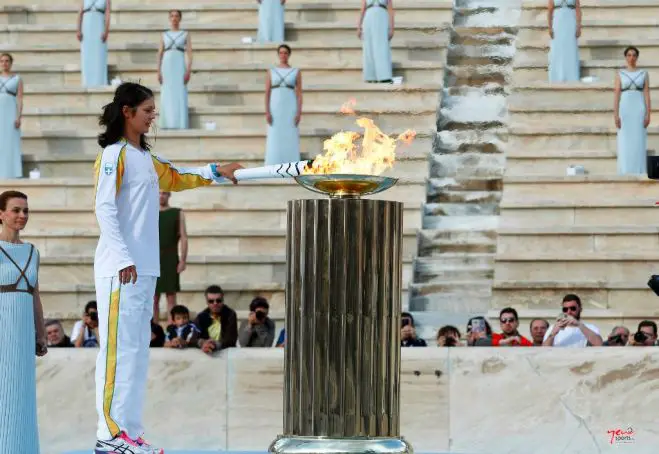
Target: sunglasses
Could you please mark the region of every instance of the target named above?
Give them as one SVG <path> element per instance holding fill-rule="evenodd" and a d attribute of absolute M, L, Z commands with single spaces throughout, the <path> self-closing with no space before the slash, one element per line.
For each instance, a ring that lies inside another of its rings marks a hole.
<path fill-rule="evenodd" d="M 577 306 L 566 306 L 568 307 L 563 307 L 562 310 L 563 313 L 567 313 L 568 311 L 577 312 L 578 308 Z"/>
<path fill-rule="evenodd" d="M 517 320 L 514 318 L 502 318 L 504 319 L 500 319 L 500 322 L 505 324 L 506 323 L 513 323 Z"/>
<path fill-rule="evenodd" d="M 207 299 L 207 303 L 210 304 L 216 304 L 223 303 L 223 298 L 218 298 L 216 299 Z"/>

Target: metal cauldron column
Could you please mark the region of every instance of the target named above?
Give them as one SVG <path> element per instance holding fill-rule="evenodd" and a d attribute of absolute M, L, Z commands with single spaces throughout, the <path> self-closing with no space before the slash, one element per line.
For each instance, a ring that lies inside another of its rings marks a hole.
<path fill-rule="evenodd" d="M 395 180 L 378 177 L 377 188 L 353 185 L 346 191 L 345 185 L 323 187 L 321 179 L 299 177 L 298 182 L 310 189 L 329 194 L 330 198 L 294 200 L 288 203 L 287 238 L 286 332 L 284 392 L 284 432 L 269 446 L 272 453 L 358 453 L 371 452 L 397 454 L 412 453 L 412 448 L 400 435 L 400 317 L 401 307 L 403 206 L 401 202 L 360 199 L 362 194 L 379 192 L 394 184 Z"/>

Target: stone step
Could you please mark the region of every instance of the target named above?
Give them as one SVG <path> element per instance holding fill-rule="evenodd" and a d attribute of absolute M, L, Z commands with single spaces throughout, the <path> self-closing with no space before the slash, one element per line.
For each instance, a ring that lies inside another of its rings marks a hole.
<path fill-rule="evenodd" d="M 174 193 L 171 201 L 172 205 L 192 209 L 204 208 L 210 210 L 285 210 L 287 201 L 298 198 L 320 198 L 324 195 L 305 190 L 291 179 L 269 179 L 263 180 L 242 181 L 239 185 L 227 184 L 220 184 Z M 10 189 L 24 191 L 29 197 L 30 208 L 39 210 L 59 208 L 93 209 L 94 186 L 90 178 L 69 178 L 69 179 L 11 180 L 0 180 L 0 192 Z M 376 199 L 395 200 L 410 205 L 418 206 L 424 197 L 424 178 L 400 180 L 396 185 L 387 191 L 371 196 Z"/>
<path fill-rule="evenodd" d="M 491 279 L 494 267 L 495 254 L 491 253 L 475 253 L 471 254 L 457 253 L 446 253 L 432 257 L 417 257 L 414 261 L 414 282 L 418 284 L 425 283 L 444 283 L 456 280 L 462 280 Z"/>
<path fill-rule="evenodd" d="M 465 153 L 456 153 L 446 154 L 432 153 L 430 163 L 430 175 L 436 178 L 457 177 L 487 178 L 497 177 L 501 177 L 506 169 L 506 154 L 502 153 L 463 152 Z"/>
<path fill-rule="evenodd" d="M 286 250 L 286 230 L 281 228 L 265 230 L 237 230 L 219 229 L 207 230 L 208 226 L 193 226 L 188 224 L 188 253 L 192 256 L 199 255 L 209 251 L 220 251 L 224 254 L 230 255 L 253 256 L 283 254 Z M 88 256 L 93 255 L 98 241 L 98 227 L 91 229 L 69 229 L 38 231 L 27 228 L 21 235 L 22 239 L 33 244 L 39 249 L 41 256 L 60 256 L 75 255 Z M 406 229 L 403 234 L 403 253 L 411 256 L 416 253 L 416 229 Z"/>
<path fill-rule="evenodd" d="M 581 149 L 608 150 L 614 151 L 617 149 L 616 138 L 617 130 L 612 120 L 609 124 L 605 124 L 598 126 L 582 126 L 578 124 L 555 127 L 549 125 L 535 126 L 526 126 L 515 124 L 510 125 L 510 134 L 508 144 L 509 149 L 524 149 L 530 151 L 540 151 L 546 149 Z M 647 147 L 651 150 L 659 150 L 659 127 L 650 125 L 647 129 Z"/>
<path fill-rule="evenodd" d="M 363 83 L 358 80 L 348 84 L 328 84 L 304 83 L 304 107 L 311 112 L 318 111 L 338 112 L 342 104 L 350 99 L 356 102 L 355 111 L 366 114 L 373 110 L 391 111 L 393 106 L 404 106 L 405 111 L 420 109 L 436 109 L 438 101 L 438 93 L 441 87 L 439 83 L 410 84 L 400 85 Z M 191 83 L 188 87 L 188 104 L 193 109 L 204 109 L 210 107 L 224 107 L 234 109 L 226 112 L 234 114 L 246 114 L 261 113 L 264 108 L 264 92 L 265 70 L 259 74 L 263 80 L 258 84 L 243 84 L 239 86 L 217 82 L 213 84 Z M 115 88 L 110 86 L 101 88 L 88 89 L 73 86 L 31 85 L 26 84 L 24 91 L 24 104 L 27 110 L 36 111 L 55 108 L 84 109 L 99 110 L 113 98 Z M 151 87 L 155 94 L 156 106 L 160 105 L 160 85 Z"/>
<path fill-rule="evenodd" d="M 559 205 L 565 203 L 586 203 L 596 201 L 600 201 L 613 206 L 621 206 L 633 200 L 656 200 L 659 183 L 644 176 L 631 175 L 627 176 L 608 175 L 560 176 L 526 176 L 506 177 L 505 182 L 502 202 L 509 206 L 516 204 L 530 205 L 549 202 Z"/>
<path fill-rule="evenodd" d="M 592 254 L 616 254 L 639 253 L 659 249 L 659 228 L 651 226 L 591 227 L 578 226 L 570 227 L 552 227 L 540 228 L 503 228 L 498 230 L 497 254 L 527 255 L 531 257 L 538 255 L 543 256 L 559 250 L 577 252 L 587 255 Z"/>
<path fill-rule="evenodd" d="M 584 36 L 579 41 L 579 54 L 580 60 L 586 61 L 597 60 L 617 60 L 624 63 L 623 51 L 629 39 L 619 40 L 612 38 L 605 40 L 590 39 Z M 517 51 L 515 55 L 515 62 L 518 64 L 541 62 L 547 63 L 549 47 L 549 39 L 543 39 L 533 42 L 519 42 L 517 46 Z M 639 49 L 641 57 L 641 63 L 645 61 L 651 62 L 656 60 L 659 55 L 659 40 L 645 37 L 641 40 L 634 43 Z"/>
<path fill-rule="evenodd" d="M 582 10 L 583 18 L 590 20 L 620 20 L 633 19 L 637 20 L 650 17 L 656 17 L 659 13 L 659 6 L 651 0 L 606 0 L 606 2 L 599 0 L 587 0 L 580 3 Z M 523 8 L 520 20 L 523 22 L 531 20 L 538 21 L 546 21 L 547 13 L 547 2 L 543 0 L 525 0 L 523 3 Z"/>
<path fill-rule="evenodd" d="M 208 63 L 195 58 L 190 85 L 192 89 L 199 85 L 210 85 L 219 89 L 227 85 L 235 91 L 244 84 L 258 84 L 263 91 L 265 72 L 272 65 L 260 62 L 252 63 L 232 63 L 231 65 Z M 303 73 L 303 81 L 305 92 L 309 84 L 324 84 L 360 86 L 375 86 L 371 84 L 363 83 L 362 61 L 349 63 L 327 62 L 295 63 Z M 15 72 L 20 74 L 25 84 L 26 89 L 33 85 L 80 87 L 82 81 L 78 59 L 62 65 L 26 64 L 17 61 L 13 68 Z M 405 85 L 411 84 L 442 83 L 443 61 L 432 62 L 401 59 L 393 62 L 393 76 L 402 77 Z M 109 79 L 137 80 L 153 89 L 159 86 L 154 63 L 123 63 L 119 65 L 112 64 L 108 65 Z"/>
<path fill-rule="evenodd" d="M 213 24 L 229 24 L 239 22 L 253 24 L 258 23 L 258 3 L 249 1 L 238 0 L 222 3 L 193 2 L 184 4 L 173 2 L 158 2 L 151 0 L 139 4 L 129 0 L 113 0 L 112 5 L 111 24 L 133 24 L 158 25 L 163 28 L 168 26 L 168 11 L 175 7 L 183 11 L 182 26 L 192 23 Z M 54 4 L 41 0 L 30 0 L 29 4 L 23 4 L 18 0 L 4 0 L 0 6 L 0 24 L 54 24 L 67 22 L 79 12 L 79 2 L 72 0 L 65 0 Z M 285 7 L 285 19 L 286 23 L 341 21 L 355 21 L 361 5 L 345 2 L 329 3 L 323 0 L 287 0 Z M 448 0 L 414 2 L 409 0 L 399 0 L 396 4 L 396 19 L 401 21 L 441 23 L 446 22 L 450 23 L 452 16 L 452 2 Z"/>
<path fill-rule="evenodd" d="M 514 84 L 511 88 L 511 93 L 508 98 L 509 108 L 513 110 L 526 107 L 559 108 L 579 110 L 586 108 L 612 108 L 612 95 L 613 79 L 611 74 L 610 81 L 603 82 L 587 83 L 580 82 L 555 84 L 544 81 L 540 82 Z M 659 96 L 659 82 L 651 79 L 650 83 L 651 95 L 653 99 Z"/>
<path fill-rule="evenodd" d="M 243 38 L 250 38 L 256 42 L 258 23 L 257 15 L 245 13 L 243 19 L 235 22 L 211 23 L 201 24 L 192 21 L 182 25 L 182 29 L 188 31 L 194 51 L 200 46 L 205 47 L 219 44 L 241 44 Z M 76 42 L 77 25 L 73 20 L 57 24 L 22 24 L 0 25 L 0 41 L 8 45 L 25 46 L 38 46 L 46 42 L 50 45 L 68 45 Z M 341 22 L 308 22 L 298 21 L 286 25 L 285 38 L 293 47 L 297 47 L 295 43 L 301 43 L 325 41 L 335 43 L 339 48 L 344 44 L 358 42 L 355 20 Z M 126 46 L 136 43 L 158 43 L 164 30 L 169 28 L 168 24 L 146 28 L 139 21 L 131 24 L 116 24 L 111 27 L 108 41 L 109 45 Z M 430 39 L 446 42 L 448 40 L 447 25 L 440 23 L 408 23 L 397 20 L 394 37 L 399 42 L 426 41 Z M 167 21 L 167 14 L 162 17 Z"/>
<path fill-rule="evenodd" d="M 563 126 L 571 126 L 577 123 L 582 127 L 596 127 L 605 126 L 609 124 L 614 124 L 613 107 L 605 107 L 585 105 L 577 109 L 573 109 L 569 107 L 555 106 L 533 106 L 529 105 L 528 107 L 514 107 L 510 109 L 510 121 L 517 126 L 527 127 L 535 127 L 550 124 L 555 128 Z M 655 107 L 652 110 L 653 116 L 658 114 L 659 108 Z"/>
<path fill-rule="evenodd" d="M 614 75 L 624 64 L 622 53 L 627 43 L 618 44 L 618 54 L 613 56 L 613 60 L 585 58 L 587 56 L 581 54 L 581 77 L 591 76 L 597 78 L 602 81 L 610 81 L 612 93 Z M 547 71 L 548 61 L 546 55 L 533 61 L 515 61 L 514 68 L 515 79 L 516 83 L 533 83 L 537 81 L 546 82 L 548 78 Z M 654 60 L 647 59 L 640 62 L 643 69 L 647 70 L 651 81 L 659 79 L 659 64 Z"/>
<path fill-rule="evenodd" d="M 501 213 L 499 224 L 501 228 L 537 227 L 552 226 L 619 226 L 623 225 L 646 226 L 655 226 L 659 224 L 659 208 L 654 207 L 654 200 L 630 200 L 621 202 L 617 204 L 610 203 L 606 198 L 596 198 L 588 201 L 556 202 L 551 201 L 522 204 L 514 202 L 501 204 Z"/>
<path fill-rule="evenodd" d="M 656 273 L 659 266 L 659 256 L 655 251 L 606 253 L 602 252 L 587 253 L 583 251 L 568 251 L 560 249 L 542 254 L 517 253 L 503 253 L 497 254 L 494 276 L 496 280 L 512 281 L 517 280 L 543 280 L 552 281 L 569 280 L 577 276 L 581 279 L 587 280 L 624 281 L 640 283 L 646 283 L 651 274 Z"/>
<path fill-rule="evenodd" d="M 203 61 L 209 63 L 229 65 L 244 63 L 254 63 L 275 62 L 277 44 L 199 44 L 194 47 L 193 58 L 197 61 Z M 295 53 L 291 60 L 292 65 L 311 63 L 322 64 L 327 61 L 345 64 L 361 64 L 363 56 L 361 44 L 355 35 L 353 43 L 342 43 L 338 47 L 330 42 L 307 42 L 292 46 Z M 44 44 L 36 46 L 11 45 L 3 46 L 3 51 L 11 53 L 17 63 L 28 65 L 43 64 L 49 65 L 79 63 L 80 57 L 79 45 L 72 38 L 72 42 L 66 45 L 52 44 Z M 393 61 L 409 60 L 443 62 L 445 58 L 445 42 L 430 39 L 407 42 L 393 38 L 391 48 Z M 158 42 L 121 45 L 109 42 L 108 65 L 120 65 L 131 63 L 152 64 L 156 68 Z"/>
<path fill-rule="evenodd" d="M 506 176 L 540 175 L 566 175 L 567 168 L 572 165 L 583 165 L 587 173 L 601 175 L 617 175 L 617 160 L 615 151 L 597 150 L 553 150 L 541 151 L 511 150 L 506 159 Z"/>
<path fill-rule="evenodd" d="M 637 18 L 630 17 L 610 19 L 585 19 L 585 15 L 582 24 L 582 34 L 579 42 L 591 42 L 595 40 L 609 41 L 616 40 L 623 42 L 642 42 L 646 39 L 654 39 L 659 38 L 659 33 L 655 22 L 647 17 Z M 545 39 L 549 39 L 546 15 L 541 20 L 525 22 L 521 23 L 518 32 L 517 38 L 519 43 L 537 42 Z"/>
<path fill-rule="evenodd" d="M 32 108 L 26 107 L 23 112 L 22 129 L 26 131 L 73 129 L 85 129 L 94 130 L 98 128 L 98 119 L 101 109 L 83 108 Z M 191 106 L 189 112 L 189 124 L 192 129 L 202 129 L 207 122 L 213 122 L 219 130 L 266 128 L 264 107 L 220 106 L 211 106 L 203 107 Z M 413 109 L 409 111 L 395 107 L 391 108 L 360 112 L 374 120 L 382 130 L 403 129 L 412 129 L 420 125 L 431 127 L 436 121 L 436 108 Z M 301 125 L 323 125 L 323 127 L 338 131 L 354 127 L 357 117 L 340 113 L 340 106 L 316 106 L 307 104 L 303 106 Z"/>
<path fill-rule="evenodd" d="M 659 317 L 659 307 L 657 303 L 657 296 L 647 287 L 646 282 L 636 281 L 576 280 L 572 279 L 555 281 L 545 280 L 519 280 L 514 281 L 496 280 L 493 285 L 493 293 L 492 306 L 501 308 L 508 305 L 521 309 L 523 313 L 527 310 L 547 310 L 554 311 L 557 316 L 563 296 L 569 293 L 577 294 L 582 301 L 585 316 L 592 310 L 602 310 L 606 309 L 642 317 Z"/>
<path fill-rule="evenodd" d="M 462 292 L 453 294 L 451 293 L 441 293 L 418 296 L 410 296 L 409 305 L 409 310 L 413 312 L 448 313 L 455 313 L 459 314 L 470 313 L 484 314 L 491 306 L 491 296 L 466 295 Z M 435 326 L 435 333 L 437 328 Z"/>
<path fill-rule="evenodd" d="M 197 225 L 204 229 L 209 225 L 229 227 L 233 229 L 248 230 L 260 230 L 274 228 L 285 228 L 287 220 L 286 201 L 281 199 L 279 205 L 260 209 L 247 206 L 239 206 L 235 208 L 215 207 L 189 208 L 185 207 L 188 226 Z M 76 206 L 70 207 L 62 207 L 44 206 L 40 208 L 34 208 L 32 202 L 32 194 L 28 192 L 30 199 L 30 213 L 29 228 L 35 231 L 43 231 L 49 229 L 97 229 L 97 222 L 95 216 L 91 210 L 91 203 L 86 199 Z M 422 220 L 420 207 L 420 203 L 415 202 L 404 205 L 403 220 L 404 228 L 417 229 L 421 227 Z M 173 194 L 172 201 L 173 206 L 180 206 L 177 194 Z M 301 197 L 306 198 L 312 198 L 305 192 Z M 391 195 L 388 200 L 392 199 Z"/>
<path fill-rule="evenodd" d="M 175 162 L 179 159 L 216 161 L 225 162 L 229 160 L 250 159 L 262 159 L 266 149 L 266 128 L 262 125 L 252 130 L 238 129 L 224 131 L 218 130 L 158 130 L 148 136 L 153 148 L 154 152 Z M 96 130 L 78 130 L 62 128 L 56 131 L 23 132 L 22 137 L 22 151 L 38 160 L 48 160 L 54 156 L 69 157 L 95 157 L 99 150 Z M 323 128 L 309 128 L 300 126 L 300 148 L 307 157 L 315 156 L 323 151 L 323 142 L 337 131 Z M 432 129 L 423 129 L 415 128 L 417 135 L 411 145 L 397 148 L 397 156 L 418 157 L 426 156 L 432 150 L 434 133 Z M 398 128 L 384 132 L 393 135 L 402 133 L 403 129 Z M 363 132 L 356 124 L 346 130 Z"/>
<path fill-rule="evenodd" d="M 187 282 L 181 284 L 181 292 L 177 294 L 177 304 L 185 305 L 191 311 L 199 311 L 205 308 L 204 290 L 211 284 L 219 284 L 224 292 L 226 304 L 236 311 L 249 311 L 249 305 L 255 296 L 264 296 L 270 304 L 270 312 L 283 314 L 285 310 L 285 286 L 283 282 L 250 282 L 224 283 L 220 280 L 200 282 Z M 49 318 L 55 318 L 69 320 L 78 320 L 83 312 L 85 304 L 89 301 L 96 300 L 95 288 L 93 284 L 68 285 L 58 284 L 40 286 L 40 291 L 45 311 Z M 166 310 L 167 304 L 164 294 L 160 300 L 161 317 L 166 318 L 168 314 Z M 407 289 L 402 291 L 402 299 L 407 305 Z M 181 278 L 186 278 L 184 272 Z"/>
<path fill-rule="evenodd" d="M 181 276 L 181 283 L 196 282 L 215 282 L 219 280 L 223 283 L 264 282 L 285 282 L 286 272 L 286 255 L 235 256 L 225 255 L 188 256 L 187 268 Z M 69 256 L 55 256 L 41 257 L 39 279 L 42 285 L 76 285 L 93 283 L 93 256 L 84 256 L 78 255 L 73 257 Z M 412 276 L 412 258 L 408 256 L 403 259 L 402 273 L 403 283 L 406 287 Z"/>
<path fill-rule="evenodd" d="M 254 25 L 258 24 L 258 4 L 254 2 L 235 2 L 207 4 L 202 3 L 178 4 L 160 4 L 146 5 L 139 3 L 116 2 L 112 2 L 112 12 L 110 19 L 113 26 L 127 24 L 152 24 L 162 28 L 169 27 L 168 13 L 171 8 L 181 9 L 183 13 L 182 27 L 187 29 L 190 24 L 225 24 L 240 23 Z M 0 7 L 0 24 L 24 24 L 45 25 L 66 23 L 79 12 L 79 4 L 36 5 L 31 0 L 30 5 L 10 7 Z M 284 19 L 288 25 L 310 22 L 355 21 L 355 15 L 359 13 L 359 4 L 343 3 L 332 4 L 325 2 L 315 3 L 307 1 L 302 3 L 289 0 L 284 10 Z M 396 5 L 396 21 L 423 23 L 428 22 L 438 24 L 451 21 L 451 3 L 443 0 L 438 2 L 420 2 L 398 1 Z"/>
<path fill-rule="evenodd" d="M 447 252 L 452 253 L 456 252 L 469 253 L 492 253 L 496 252 L 496 231 L 492 230 L 479 231 L 465 230 L 420 230 L 418 233 L 418 252 L 420 256 L 427 257 L 438 256 Z"/>
<path fill-rule="evenodd" d="M 614 327 L 622 325 L 628 327 L 633 334 L 636 330 L 638 325 L 641 321 L 653 317 L 648 317 L 644 313 L 627 315 L 618 311 L 589 309 L 582 314 L 582 319 L 586 322 L 594 324 L 605 341 Z M 550 325 L 554 323 L 559 314 L 560 304 L 560 298 L 556 304 L 556 309 L 552 310 L 548 309 L 544 310 L 538 309 L 526 310 L 518 311 L 519 319 L 520 333 L 530 339 L 529 329 L 531 321 L 535 319 L 543 319 L 548 321 Z M 495 331 L 500 331 L 499 324 L 499 309 L 494 309 L 487 312 L 487 317 Z"/>
<path fill-rule="evenodd" d="M 24 175 L 28 175 L 31 170 L 38 169 L 42 178 L 63 178 L 88 174 L 93 167 L 94 157 L 86 155 L 74 156 L 51 155 L 44 158 L 23 154 L 23 165 Z M 396 162 L 395 167 L 383 173 L 383 175 L 394 176 L 400 178 L 414 178 L 428 173 L 428 164 L 427 157 L 421 156 L 412 156 L 402 155 Z M 245 167 L 258 167 L 264 165 L 264 152 L 251 156 L 237 155 L 234 160 L 239 162 Z M 202 166 L 208 163 L 208 159 L 191 159 L 182 157 L 174 160 L 178 165 L 186 167 Z M 220 160 L 226 162 L 226 158 Z"/>

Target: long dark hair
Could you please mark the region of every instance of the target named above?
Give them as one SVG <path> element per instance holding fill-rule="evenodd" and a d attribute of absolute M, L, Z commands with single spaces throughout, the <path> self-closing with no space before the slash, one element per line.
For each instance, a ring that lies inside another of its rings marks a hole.
<path fill-rule="evenodd" d="M 13 190 L 9 190 L 0 194 L 0 210 L 4 212 L 7 208 L 8 201 L 13 198 L 18 198 L 23 199 L 27 201 L 28 199 L 27 195 L 21 192 Z M 0 219 L 0 225 L 2 222 Z"/>
<path fill-rule="evenodd" d="M 105 126 L 105 131 L 98 135 L 98 144 L 104 148 L 117 142 L 124 136 L 125 130 L 125 121 L 122 110 L 125 105 L 134 110 L 145 101 L 153 98 L 153 92 L 148 88 L 137 83 L 125 82 L 120 85 L 116 90 L 112 101 L 103 107 L 103 111 L 99 119 L 99 126 Z M 146 137 L 143 133 L 140 137 L 140 147 L 145 150 L 149 150 L 150 146 L 146 139 Z"/>

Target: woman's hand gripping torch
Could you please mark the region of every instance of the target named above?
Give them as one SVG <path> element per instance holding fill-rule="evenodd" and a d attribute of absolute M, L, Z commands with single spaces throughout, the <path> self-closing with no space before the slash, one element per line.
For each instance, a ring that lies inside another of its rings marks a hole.
<path fill-rule="evenodd" d="M 217 166 L 214 171 L 222 177 L 216 180 L 219 182 L 228 181 L 233 181 L 235 185 L 238 181 L 264 179 L 281 178 L 291 178 L 302 175 L 303 171 L 307 168 L 311 168 L 314 160 L 305 160 L 303 161 L 293 162 L 267 166 L 252 168 L 243 168 L 238 164 L 230 164 L 223 166 Z"/>

